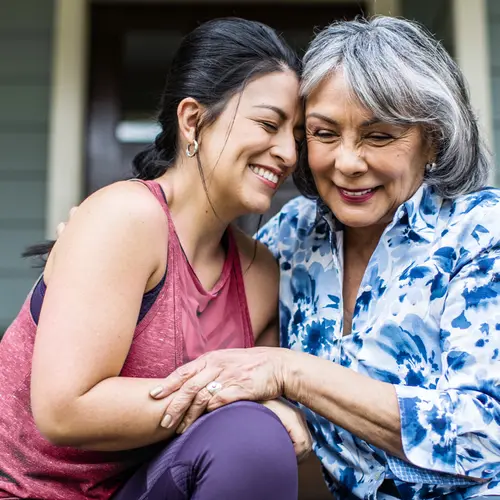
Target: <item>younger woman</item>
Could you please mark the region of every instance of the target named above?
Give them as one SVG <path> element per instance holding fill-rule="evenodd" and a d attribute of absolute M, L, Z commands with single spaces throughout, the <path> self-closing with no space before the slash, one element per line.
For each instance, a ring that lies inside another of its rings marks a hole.
<path fill-rule="evenodd" d="M 153 146 L 134 160 L 138 182 L 119 182 L 94 193 L 83 203 L 51 251 L 43 274 L 0 344 L 0 498 L 85 499 L 134 498 L 263 499 L 289 499 L 297 496 L 296 462 L 292 439 L 299 454 L 309 445 L 309 435 L 298 413 L 279 402 L 266 403 L 274 412 L 264 406 L 243 401 L 203 417 L 184 434 L 170 442 L 176 431 L 167 420 L 157 425 L 169 401 L 153 401 L 148 390 L 176 368 L 212 349 L 277 344 L 278 269 L 270 252 L 229 225 L 242 214 L 266 212 L 276 191 L 295 167 L 302 115 L 298 93 L 300 69 L 297 57 L 271 28 L 255 22 L 230 19 L 209 22 L 194 30 L 184 40 L 174 60 L 162 100 L 159 119 L 162 129 Z M 214 371 L 203 382 L 206 396 L 218 388 L 210 383 L 218 377 Z"/>

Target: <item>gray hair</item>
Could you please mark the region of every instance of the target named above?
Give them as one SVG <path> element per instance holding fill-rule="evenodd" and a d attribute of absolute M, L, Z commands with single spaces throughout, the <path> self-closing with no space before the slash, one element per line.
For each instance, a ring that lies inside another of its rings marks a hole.
<path fill-rule="evenodd" d="M 326 78 L 338 71 L 342 71 L 353 96 L 379 119 L 391 123 L 420 124 L 436 148 L 436 167 L 425 175 L 425 181 L 445 197 L 450 198 L 480 189 L 487 182 L 490 165 L 489 154 L 480 136 L 477 121 L 470 104 L 467 86 L 460 69 L 440 43 L 433 36 L 417 23 L 401 19 L 380 16 L 369 20 L 340 21 L 331 25 L 319 33 L 310 45 L 305 55 L 301 94 L 306 98 Z M 311 184 L 312 175 L 305 165 L 305 171 L 299 172 L 295 179 L 304 194 L 318 196 Z"/>

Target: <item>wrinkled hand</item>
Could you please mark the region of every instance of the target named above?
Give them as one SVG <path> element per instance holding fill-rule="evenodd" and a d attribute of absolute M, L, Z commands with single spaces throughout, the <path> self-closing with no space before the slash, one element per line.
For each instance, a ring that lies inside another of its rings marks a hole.
<path fill-rule="evenodd" d="M 150 395 L 156 399 L 167 398 L 167 405 L 161 425 L 167 428 L 176 428 L 179 433 L 183 432 L 200 416 L 207 410 L 210 411 L 235 401 L 244 400 L 258 401 L 275 399 L 283 394 L 282 348 L 256 347 L 247 349 L 231 349 L 208 352 L 197 359 L 180 367 L 165 379 L 164 383 L 151 391 Z M 223 388 L 215 394 L 211 394 L 206 387 L 209 383 L 217 380 Z"/>
<path fill-rule="evenodd" d="M 264 402 L 262 404 L 275 413 L 281 421 L 283 425 L 286 429 L 292 441 L 299 464 L 303 460 L 308 456 L 312 449 L 312 439 L 303 414 L 299 409 L 284 399 L 277 399 Z"/>
<path fill-rule="evenodd" d="M 64 222 L 60 222 L 57 226 L 56 231 L 56 236 L 57 240 L 60 237 L 68 223 L 69 223 L 76 212 L 78 208 L 79 207 L 72 207 L 70 210 L 69 214 L 68 221 Z"/>

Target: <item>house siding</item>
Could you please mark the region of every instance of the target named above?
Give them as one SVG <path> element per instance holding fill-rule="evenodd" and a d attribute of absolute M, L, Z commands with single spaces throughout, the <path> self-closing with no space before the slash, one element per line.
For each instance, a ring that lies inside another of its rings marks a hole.
<path fill-rule="evenodd" d="M 43 240 L 45 224 L 48 127 L 51 75 L 53 10 L 54 0 L 1 0 L 0 5 L 0 230 L 0 336 L 17 313 L 26 295 L 40 271 L 33 268 L 31 262 L 23 260 L 20 256 L 26 246 Z"/>

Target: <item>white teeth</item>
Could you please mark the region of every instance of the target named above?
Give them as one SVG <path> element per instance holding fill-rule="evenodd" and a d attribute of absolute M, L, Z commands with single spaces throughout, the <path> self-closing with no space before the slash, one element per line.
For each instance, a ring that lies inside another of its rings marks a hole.
<path fill-rule="evenodd" d="M 252 165 L 250 165 L 250 169 L 255 173 L 261 177 L 274 183 L 274 184 L 278 184 L 279 180 L 279 176 L 272 172 L 268 170 L 261 167 L 256 167 Z"/>
<path fill-rule="evenodd" d="M 346 189 L 342 189 L 342 190 L 346 195 L 354 197 L 358 196 L 362 196 L 367 194 L 374 190 L 370 189 L 369 189 L 361 191 L 355 191 L 355 192 L 344 190 Z"/>

